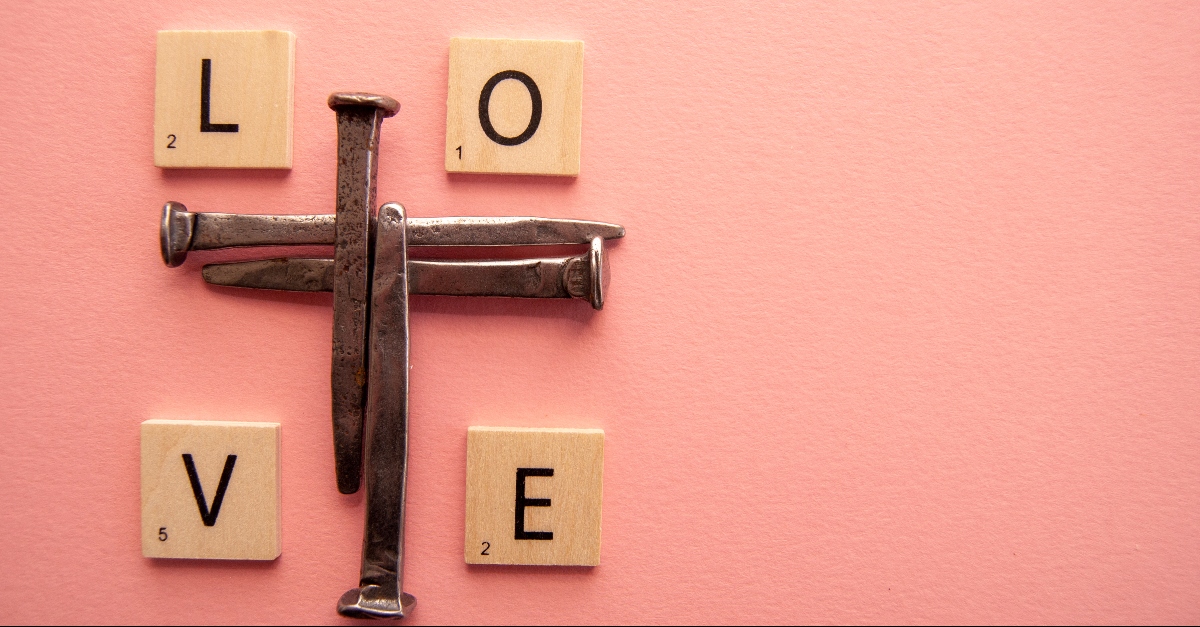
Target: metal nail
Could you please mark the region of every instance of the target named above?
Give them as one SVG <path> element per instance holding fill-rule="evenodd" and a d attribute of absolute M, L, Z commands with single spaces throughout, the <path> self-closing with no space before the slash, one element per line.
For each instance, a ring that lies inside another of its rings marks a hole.
<path fill-rule="evenodd" d="M 210 264 L 203 266 L 202 277 L 208 283 L 221 286 L 258 289 L 306 292 L 332 292 L 334 263 L 333 259 L 315 258 L 278 258 L 274 259 Z"/>
<path fill-rule="evenodd" d="M 186 211 L 186 207 L 181 203 L 169 201 L 164 205 L 163 213 L 160 223 L 160 249 L 164 263 L 169 267 L 177 267 L 183 263 L 190 248 L 194 229 L 194 215 Z"/>
<path fill-rule="evenodd" d="M 160 229 L 160 242 L 164 262 L 171 268 L 183 264 L 190 250 L 208 250 L 235 247 L 291 245 L 332 245 L 335 241 L 336 215 L 251 215 L 220 213 L 189 212 L 181 202 L 169 201 L 164 206 Z"/>
<path fill-rule="evenodd" d="M 183 264 L 189 250 L 208 250 L 235 247 L 309 245 L 333 245 L 335 241 L 336 215 L 260 215 L 190 212 L 181 203 L 170 201 L 164 205 L 160 234 L 164 262 L 173 267 Z M 624 228 L 619 225 L 593 221 L 524 217 L 443 217 L 439 218 L 409 218 L 407 222 L 408 246 L 478 246 L 482 247 L 565 244 L 589 244 L 594 237 L 609 239 L 624 237 Z"/>
<path fill-rule="evenodd" d="M 357 618 L 402 618 L 415 605 L 415 597 L 403 592 L 403 543 L 408 444 L 408 383 L 409 361 L 407 257 L 404 208 L 397 203 L 381 206 L 375 236 L 369 344 L 369 370 L 365 426 L 366 515 L 359 587 L 347 591 L 338 602 L 339 615 Z"/>
<path fill-rule="evenodd" d="M 349 494 L 358 491 L 362 470 L 362 433 L 368 361 L 365 351 L 370 292 L 369 256 L 378 164 L 378 152 L 383 119 L 394 115 L 400 107 L 396 101 L 385 96 L 357 93 L 335 93 L 329 97 L 328 104 L 336 112 L 338 136 L 338 155 L 334 254 L 333 353 L 331 373 L 335 467 L 339 492 Z"/>
<path fill-rule="evenodd" d="M 409 260 L 407 264 L 409 294 L 516 297 L 521 298 L 576 298 L 588 300 L 596 310 L 602 309 L 604 284 L 607 278 L 604 270 L 603 239 L 595 238 L 588 253 L 580 256 L 514 260 Z M 297 258 L 275 259 L 205 265 L 202 272 L 203 279 L 210 284 L 248 288 L 314 292 L 332 291 L 334 261 L 327 259 Z"/>

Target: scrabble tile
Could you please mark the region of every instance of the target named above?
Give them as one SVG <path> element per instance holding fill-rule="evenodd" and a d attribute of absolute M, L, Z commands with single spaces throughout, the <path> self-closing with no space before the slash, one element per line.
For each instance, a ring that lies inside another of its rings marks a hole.
<path fill-rule="evenodd" d="M 280 425 L 276 423 L 201 421 L 149 420 L 141 424 L 141 453 L 142 549 L 144 557 L 273 560 L 281 554 L 280 447 Z"/>
<path fill-rule="evenodd" d="M 600 560 L 602 485 L 604 434 L 600 429 L 574 429 L 471 427 L 468 431 L 465 562 L 473 564 L 566 565 L 596 566 Z"/>
<path fill-rule="evenodd" d="M 292 33 L 280 31 L 159 31 L 157 41 L 154 150 L 155 166 L 167 168 L 291 168 L 292 159 L 293 94 L 295 37 Z"/>
<path fill-rule="evenodd" d="M 576 176 L 579 172 L 582 93 L 583 41 L 480 39 L 455 38 L 451 40 L 445 165 L 448 172 L 461 172 Z"/>

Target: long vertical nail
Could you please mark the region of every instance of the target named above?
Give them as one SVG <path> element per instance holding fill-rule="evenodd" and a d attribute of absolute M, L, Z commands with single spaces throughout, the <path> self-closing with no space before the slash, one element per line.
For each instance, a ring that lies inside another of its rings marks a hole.
<path fill-rule="evenodd" d="M 412 607 L 416 599 L 402 590 L 404 546 L 403 542 L 408 443 L 408 375 L 409 371 L 408 290 L 405 211 L 401 205 L 389 203 L 380 208 L 375 239 L 369 344 L 370 350 L 365 432 L 366 517 L 364 531 L 360 586 L 345 593 L 338 602 L 338 612 L 343 616 L 359 618 L 402 618 Z"/>
<path fill-rule="evenodd" d="M 338 148 L 334 285 L 333 350 L 331 375 L 335 465 L 339 492 L 349 494 L 358 491 L 362 469 L 362 429 L 367 371 L 366 334 L 369 317 L 371 214 L 374 210 L 379 145 L 382 120 L 395 114 L 400 107 L 396 101 L 385 96 L 357 93 L 333 93 L 327 103 L 337 114 Z"/>

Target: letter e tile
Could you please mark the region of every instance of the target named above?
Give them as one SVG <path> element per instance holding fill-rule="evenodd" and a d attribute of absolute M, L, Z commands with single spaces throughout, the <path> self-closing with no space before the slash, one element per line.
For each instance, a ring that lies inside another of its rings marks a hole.
<path fill-rule="evenodd" d="M 278 423 L 202 421 L 148 420 L 141 424 L 141 455 L 142 549 L 144 557 L 258 560 L 273 560 L 281 554 L 280 427 Z"/>
<path fill-rule="evenodd" d="M 293 91 L 295 38 L 292 33 L 281 31 L 159 31 L 157 38 L 154 144 L 155 166 L 167 168 L 290 168 L 292 164 Z"/>
<path fill-rule="evenodd" d="M 448 172 L 460 172 L 575 176 L 579 174 L 582 98 L 583 41 L 481 39 L 453 38 L 450 45 L 445 166 Z"/>
<path fill-rule="evenodd" d="M 600 429 L 573 429 L 470 427 L 468 431 L 466 510 L 465 561 L 471 564 L 557 565 L 597 566 L 600 556 L 603 455 L 604 434 Z"/>

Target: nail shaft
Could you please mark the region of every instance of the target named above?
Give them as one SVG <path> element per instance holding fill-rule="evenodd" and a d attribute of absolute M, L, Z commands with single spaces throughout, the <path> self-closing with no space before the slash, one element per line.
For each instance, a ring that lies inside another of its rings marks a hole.
<path fill-rule="evenodd" d="M 182 263 L 188 251 L 255 246 L 332 245 L 336 239 L 336 215 L 259 215 L 188 212 L 182 204 L 172 201 L 165 205 L 161 233 L 164 260 L 174 267 Z M 623 237 L 624 229 L 620 225 L 591 221 L 526 217 L 442 217 L 438 218 L 409 218 L 407 222 L 408 246 L 512 246 L 568 244 L 586 244 L 596 237 L 611 239 Z"/>
<path fill-rule="evenodd" d="M 399 106 L 389 98 L 364 94 L 335 94 L 329 97 L 329 105 L 336 113 L 338 136 L 338 154 L 333 291 L 333 353 L 331 374 L 335 467 L 339 492 L 350 494 L 358 491 L 362 470 L 362 426 L 368 365 L 366 350 L 370 289 L 369 255 L 378 166 L 378 154 L 382 121 L 395 113 Z"/>
<path fill-rule="evenodd" d="M 517 297 L 522 298 L 576 298 L 589 300 L 599 310 L 603 295 L 597 295 L 591 286 L 598 281 L 603 290 L 603 259 L 593 260 L 590 252 L 579 256 L 535 259 L 466 261 L 460 260 L 407 260 L 408 293 L 427 295 Z M 282 258 L 206 265 L 202 273 L 204 280 L 210 284 L 248 288 L 317 292 L 333 290 L 333 259 Z"/>
<path fill-rule="evenodd" d="M 366 497 L 366 508 L 360 586 L 345 593 L 338 602 L 338 612 L 344 616 L 359 618 L 400 618 L 410 611 L 416 599 L 403 591 L 404 524 L 408 443 L 408 388 L 409 358 L 407 266 L 404 209 L 399 205 L 390 203 L 381 207 L 376 233 L 371 301 L 369 380 L 364 428 Z"/>
<path fill-rule="evenodd" d="M 237 247 L 281 245 L 332 245 L 336 239 L 336 215 L 247 215 L 220 213 L 195 213 L 191 250 L 207 250 Z"/>

